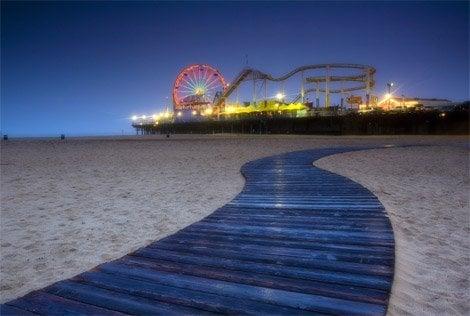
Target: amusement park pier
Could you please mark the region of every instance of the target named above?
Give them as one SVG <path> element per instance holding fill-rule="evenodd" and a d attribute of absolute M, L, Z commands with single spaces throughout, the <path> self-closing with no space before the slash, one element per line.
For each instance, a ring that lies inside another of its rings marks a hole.
<path fill-rule="evenodd" d="M 173 84 L 172 97 L 173 107 L 162 112 L 132 117 L 132 124 L 137 134 L 176 133 L 287 133 L 310 134 L 413 134 L 468 133 L 468 103 L 456 103 L 443 99 L 410 98 L 400 94 L 392 82 L 387 83 L 388 92 L 383 97 L 376 94 L 375 68 L 369 65 L 338 63 L 316 64 L 300 66 L 278 77 L 257 69 L 245 68 L 229 83 L 215 67 L 205 64 L 194 64 L 184 68 L 178 74 Z"/>

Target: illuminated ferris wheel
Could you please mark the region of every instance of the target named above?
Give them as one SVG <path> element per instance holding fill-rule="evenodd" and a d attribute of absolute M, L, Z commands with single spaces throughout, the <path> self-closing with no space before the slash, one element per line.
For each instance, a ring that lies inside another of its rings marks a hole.
<path fill-rule="evenodd" d="M 217 69 L 205 64 L 195 64 L 184 68 L 178 75 L 174 84 L 172 96 L 175 110 L 181 110 L 194 109 L 198 110 L 205 107 L 210 107 L 213 103 L 216 96 L 220 93 L 222 93 L 227 86 L 223 77 Z"/>

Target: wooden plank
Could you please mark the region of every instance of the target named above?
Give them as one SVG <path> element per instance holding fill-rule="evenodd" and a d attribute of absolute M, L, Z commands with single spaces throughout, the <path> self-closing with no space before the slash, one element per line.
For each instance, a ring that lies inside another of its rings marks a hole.
<path fill-rule="evenodd" d="M 384 223 L 375 223 L 373 224 L 365 222 L 359 223 L 350 223 L 346 221 L 342 223 L 338 222 L 322 223 L 313 221 L 311 222 L 291 222 L 271 220 L 262 220 L 254 218 L 250 220 L 248 219 L 222 219 L 210 218 L 205 220 L 205 223 L 221 224 L 225 224 L 243 226 L 252 226 L 257 227 L 262 226 L 283 228 L 323 230 L 341 231 L 360 232 L 391 233 L 393 229 Z"/>
<path fill-rule="evenodd" d="M 44 315 L 62 315 L 66 314 L 71 315 L 123 315 L 116 311 L 104 309 L 93 305 L 86 304 L 51 294 L 41 291 L 37 291 L 29 294 L 20 299 L 7 303 L 10 305 L 31 312 Z"/>
<path fill-rule="evenodd" d="M 247 245 L 232 242 L 226 243 L 213 242 L 205 243 L 189 240 L 178 240 L 170 239 L 148 247 L 150 249 L 162 249 L 185 252 L 206 254 L 212 256 L 230 258 L 237 258 L 249 261 L 268 256 L 271 260 L 276 261 L 287 259 L 292 262 L 298 259 L 310 259 L 358 263 L 370 265 L 390 265 L 393 261 L 393 254 L 387 253 L 381 254 L 357 253 L 350 253 L 346 251 L 329 249 L 325 250 L 313 250 L 307 251 L 304 249 L 299 249 L 284 247 L 277 247 L 273 245 L 266 246 L 258 245 Z"/>
<path fill-rule="evenodd" d="M 233 243 L 229 246 L 225 247 L 221 249 L 216 247 L 216 245 L 209 247 L 205 245 L 201 245 L 193 244 L 189 242 L 184 244 L 168 242 L 161 242 L 158 246 L 152 245 L 148 247 L 149 250 L 158 249 L 162 249 L 186 253 L 199 254 L 209 256 L 228 258 L 236 258 L 251 261 L 256 260 L 260 257 L 276 258 L 276 260 L 293 259 L 290 261 L 297 260 L 306 260 L 311 259 L 322 260 L 326 260 L 338 262 L 350 262 L 375 265 L 390 265 L 393 261 L 393 256 L 385 254 L 384 255 L 366 254 L 353 253 L 353 254 L 337 251 L 325 251 L 313 250 L 301 252 L 290 249 L 276 247 L 264 248 L 262 246 L 252 247 L 244 247 Z"/>
<path fill-rule="evenodd" d="M 336 251 L 344 251 L 345 253 L 388 254 L 394 255 L 394 249 L 389 247 L 373 246 L 364 246 L 347 244 L 325 243 L 313 243 L 309 241 L 280 239 L 270 238 L 269 236 L 263 237 L 247 237 L 229 233 L 203 232 L 205 233 L 195 232 L 181 231 L 176 235 L 170 236 L 163 240 L 173 240 L 175 241 L 189 239 L 202 243 L 207 242 L 231 242 L 243 244 L 247 244 L 271 246 L 289 247 L 293 249 L 297 249 L 326 250 L 330 249 Z"/>
<path fill-rule="evenodd" d="M 97 272 L 86 272 L 74 278 L 74 280 L 102 288 L 165 302 L 191 307 L 216 313 L 233 314 L 276 314 L 280 313 L 291 314 L 303 314 L 306 312 L 300 310 L 291 308 L 279 307 L 247 299 L 241 305 L 239 300 L 225 296 L 164 285 L 159 283 L 146 281 L 135 279 L 130 280 L 127 276 Z"/>
<path fill-rule="evenodd" d="M 23 315 L 27 316 L 32 315 L 39 315 L 28 311 L 11 305 L 5 304 L 2 305 L 0 305 L 0 315 L 5 316 L 19 316 Z"/>
<path fill-rule="evenodd" d="M 273 238 L 283 239 L 287 238 L 291 240 L 300 240 L 314 242 L 338 243 L 368 246 L 383 246 L 394 247 L 393 235 L 390 234 L 383 236 L 385 238 L 378 238 L 375 236 L 370 236 L 366 234 L 362 236 L 356 237 L 349 234 L 341 234 L 340 232 L 331 234 L 324 234 L 320 231 L 311 232 L 307 230 L 300 231 L 293 229 L 273 229 L 261 227 L 259 228 L 241 227 L 225 225 L 205 225 L 202 223 L 198 223 L 201 225 L 192 225 L 186 229 L 187 231 L 196 232 L 228 232 L 238 234 L 242 236 L 259 237 L 270 236 Z"/>
<path fill-rule="evenodd" d="M 69 280 L 65 280 L 57 283 L 44 289 L 48 293 L 78 301 L 87 304 L 100 307 L 112 311 L 116 311 L 128 314 L 135 314 L 139 315 L 143 314 L 150 315 L 156 314 L 177 315 L 187 315 L 212 314 L 205 311 L 176 304 L 172 304 L 117 292 Z"/>
<path fill-rule="evenodd" d="M 300 224 L 316 224 L 339 225 L 353 225 L 371 227 L 380 226 L 388 227 L 389 223 L 382 218 L 374 218 L 370 217 L 362 218 L 353 218 L 349 216 L 344 216 L 335 218 L 330 215 L 328 216 L 315 216 L 311 214 L 304 216 L 298 215 L 294 216 L 284 215 L 280 218 L 279 214 L 274 215 L 262 214 L 250 214 L 249 218 L 242 214 L 215 213 L 217 214 L 210 215 L 207 219 L 214 220 L 238 221 L 239 223 L 252 221 L 257 222 L 264 222 Z"/>
<path fill-rule="evenodd" d="M 307 216 L 312 216 L 331 217 L 332 219 L 339 218 L 347 218 L 354 219 L 352 218 L 365 219 L 383 219 L 386 214 L 381 210 L 375 210 L 375 211 L 356 209 L 354 210 L 346 208 L 340 209 L 324 209 L 320 208 L 313 210 L 290 208 L 264 208 L 262 209 L 258 208 L 242 207 L 224 206 L 224 207 L 215 211 L 214 214 L 228 214 L 241 215 L 249 217 L 252 215 L 270 215 L 279 216 L 284 215 L 289 216 L 296 216 L 300 215 Z"/>

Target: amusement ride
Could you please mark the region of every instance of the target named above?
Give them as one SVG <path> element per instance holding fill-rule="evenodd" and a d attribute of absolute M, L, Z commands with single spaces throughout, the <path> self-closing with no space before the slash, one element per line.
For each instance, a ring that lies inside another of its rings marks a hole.
<path fill-rule="evenodd" d="M 132 118 L 134 122 L 138 121 L 142 124 L 167 120 L 191 120 L 191 119 L 232 117 L 237 114 L 244 115 L 267 113 L 287 114 L 291 116 L 305 116 L 313 113 L 326 112 L 339 109 L 350 110 L 368 109 L 377 106 L 378 98 L 372 94 L 375 84 L 374 76 L 376 72 L 375 68 L 371 66 L 358 64 L 335 63 L 331 64 L 317 64 L 301 66 L 277 77 L 263 71 L 252 68 L 244 68 L 229 84 L 219 70 L 209 64 L 192 64 L 182 69 L 178 74 L 174 82 L 172 92 L 173 111 L 167 111 L 151 115 Z M 239 91 L 245 86 L 250 86 L 251 94 L 251 101 L 239 102 Z M 268 85 L 275 86 L 278 92 L 274 94 L 268 93 Z M 339 103 L 332 104 L 332 96 L 339 97 Z M 285 85 L 290 83 L 290 93 L 286 93 Z"/>

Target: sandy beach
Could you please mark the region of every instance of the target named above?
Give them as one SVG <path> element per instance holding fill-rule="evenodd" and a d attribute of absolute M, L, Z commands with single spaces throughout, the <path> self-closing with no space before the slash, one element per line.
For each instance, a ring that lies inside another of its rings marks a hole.
<path fill-rule="evenodd" d="M 244 182 L 239 170 L 245 162 L 268 155 L 296 150 L 336 146 L 410 144 L 465 145 L 467 137 L 331 137 L 309 136 L 236 136 L 225 135 L 195 136 L 179 135 L 166 140 L 163 136 L 56 140 L 28 140 L 1 142 L 1 303 L 36 289 L 87 270 L 101 263 L 118 258 L 157 239 L 162 238 L 202 218 L 229 201 L 242 189 Z M 364 151 L 328 157 L 316 162 L 319 166 L 347 176 L 364 185 L 377 195 L 390 213 L 397 245 L 396 277 L 390 307 L 391 314 L 410 312 L 417 314 L 441 313 L 465 314 L 469 288 L 464 267 L 468 265 L 468 149 L 448 147 L 414 147 Z"/>

